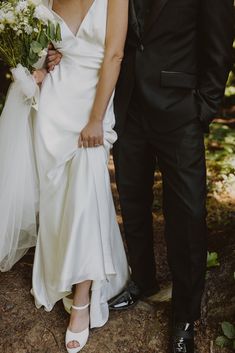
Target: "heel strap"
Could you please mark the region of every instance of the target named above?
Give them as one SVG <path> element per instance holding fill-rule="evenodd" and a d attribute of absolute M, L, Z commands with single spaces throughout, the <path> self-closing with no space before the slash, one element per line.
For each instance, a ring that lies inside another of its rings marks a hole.
<path fill-rule="evenodd" d="M 87 304 L 83 306 L 76 306 L 72 305 L 72 308 L 75 310 L 83 310 L 89 307 L 90 303 Z"/>

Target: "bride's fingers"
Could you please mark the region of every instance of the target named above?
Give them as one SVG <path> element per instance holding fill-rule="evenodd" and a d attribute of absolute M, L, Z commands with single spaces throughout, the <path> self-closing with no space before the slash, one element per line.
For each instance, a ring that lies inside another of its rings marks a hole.
<path fill-rule="evenodd" d="M 84 148 L 88 148 L 89 147 L 88 140 L 84 138 L 82 140 L 82 145 Z"/>
<path fill-rule="evenodd" d="M 100 143 L 99 138 L 95 138 L 94 141 L 94 147 L 99 147 L 100 145 Z"/>
<path fill-rule="evenodd" d="M 53 50 L 54 48 L 53 44 L 51 43 L 49 43 L 48 46 L 48 50 Z"/>
<path fill-rule="evenodd" d="M 48 58 L 54 55 L 57 55 L 58 53 L 59 52 L 54 49 L 49 49 L 48 52 Z"/>
<path fill-rule="evenodd" d="M 88 147 L 90 148 L 94 147 L 94 139 L 92 137 L 88 137 Z"/>
<path fill-rule="evenodd" d="M 44 74 L 43 70 L 35 70 L 32 74 L 33 78 L 34 76 L 35 81 L 37 84 L 41 84 L 42 83 L 45 76 L 45 72 Z"/>
<path fill-rule="evenodd" d="M 55 66 L 54 62 L 49 63 L 47 65 L 47 69 L 49 72 L 54 70 Z"/>
<path fill-rule="evenodd" d="M 55 51 L 52 52 L 55 54 L 49 55 L 48 54 L 47 63 L 47 68 L 49 72 L 54 70 L 55 66 L 59 64 L 61 60 L 62 56 L 61 54 Z"/>
<path fill-rule="evenodd" d="M 103 137 L 100 137 L 99 140 L 99 145 L 103 145 L 104 143 L 103 141 Z"/>
<path fill-rule="evenodd" d="M 96 137 L 84 136 L 81 134 L 79 138 L 79 139 L 78 143 L 79 147 L 90 148 L 98 147 L 102 145 L 103 145 L 103 137 Z"/>
<path fill-rule="evenodd" d="M 32 75 L 34 78 L 37 84 L 38 84 L 39 80 L 37 71 L 34 71 L 32 74 Z"/>
<path fill-rule="evenodd" d="M 57 60 L 57 52 L 55 52 L 55 54 L 48 55 L 47 59 L 49 63 L 50 62 L 51 62 L 55 60 L 56 58 Z"/>
<path fill-rule="evenodd" d="M 54 61 L 54 64 L 57 65 L 60 63 L 62 56 L 59 54 L 58 54 Z"/>
<path fill-rule="evenodd" d="M 88 141 L 83 141 L 83 147 L 85 148 L 89 148 L 89 146 Z"/>
<path fill-rule="evenodd" d="M 93 139 L 93 143 L 92 147 L 98 147 L 98 143 L 99 145 L 98 140 L 95 136 Z"/>
<path fill-rule="evenodd" d="M 78 147 L 81 148 L 83 147 L 82 138 L 80 134 L 78 141 Z"/>

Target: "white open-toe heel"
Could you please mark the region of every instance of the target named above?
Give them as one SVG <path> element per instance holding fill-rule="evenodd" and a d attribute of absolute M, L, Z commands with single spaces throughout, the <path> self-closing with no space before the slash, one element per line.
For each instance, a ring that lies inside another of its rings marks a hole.
<path fill-rule="evenodd" d="M 88 328 L 79 333 L 75 333 L 67 329 L 66 333 L 65 342 L 66 348 L 68 353 L 77 353 L 81 351 L 87 343 L 89 335 L 89 326 Z M 73 348 L 68 348 L 68 343 L 72 341 L 76 341 L 79 343 L 79 347 Z M 73 305 L 72 306 L 73 309 L 76 310 L 83 310 L 88 308 L 90 304 L 86 304 L 88 305 L 78 307 Z"/>

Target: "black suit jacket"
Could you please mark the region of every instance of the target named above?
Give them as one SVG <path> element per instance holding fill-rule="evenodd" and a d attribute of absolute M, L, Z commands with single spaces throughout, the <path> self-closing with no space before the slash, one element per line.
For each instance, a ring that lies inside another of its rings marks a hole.
<path fill-rule="evenodd" d="M 146 18 L 144 34 L 140 33 L 136 17 L 133 0 L 130 0 L 130 18 L 124 58 L 119 79 L 117 84 L 115 99 L 116 127 L 119 134 L 123 131 L 129 105 L 134 87 L 138 91 L 139 99 L 144 118 L 149 119 L 149 124 L 153 130 L 164 132 L 172 130 L 197 117 L 200 119 L 206 131 L 218 109 L 224 94 L 225 85 L 232 62 L 232 50 L 234 17 L 233 0 L 153 0 L 152 8 Z"/>

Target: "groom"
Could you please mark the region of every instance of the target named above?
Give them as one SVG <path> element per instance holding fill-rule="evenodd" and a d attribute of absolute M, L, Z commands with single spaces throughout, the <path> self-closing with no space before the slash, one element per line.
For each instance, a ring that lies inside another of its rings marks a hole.
<path fill-rule="evenodd" d="M 200 318 L 200 310 L 205 278 L 207 253 L 206 220 L 206 174 L 203 132 L 208 132 L 210 124 L 221 102 L 231 63 L 231 54 L 233 34 L 233 0 L 130 0 L 130 19 L 124 59 L 116 91 L 115 103 L 116 125 L 119 139 L 114 148 L 114 159 L 125 233 L 132 272 L 132 281 L 125 291 L 110 302 L 110 309 L 124 309 L 132 305 L 142 296 L 150 296 L 158 291 L 153 245 L 152 211 L 155 164 L 159 166 L 163 180 L 163 208 L 165 220 L 165 233 L 168 251 L 168 260 L 172 275 L 173 283 L 173 336 L 171 353 L 192 353 L 194 349 L 194 322 Z"/>

